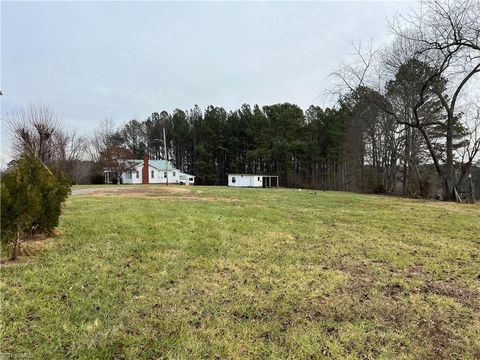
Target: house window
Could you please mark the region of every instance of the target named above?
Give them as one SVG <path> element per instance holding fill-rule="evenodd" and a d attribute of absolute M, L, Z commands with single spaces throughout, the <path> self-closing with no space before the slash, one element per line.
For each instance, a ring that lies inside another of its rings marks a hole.
<path fill-rule="evenodd" d="M 128 179 L 132 179 L 132 173 L 131 172 L 127 172 L 126 174 L 126 178 Z"/>
<path fill-rule="evenodd" d="M 136 178 L 139 179 L 139 171 L 136 171 Z"/>
<path fill-rule="evenodd" d="M 176 176 L 176 172 L 174 170 L 173 172 L 173 176 L 175 177 Z"/>
<path fill-rule="evenodd" d="M 236 178 L 234 177 L 232 177 L 232 183 L 235 183 L 236 182 Z"/>
<path fill-rule="evenodd" d="M 261 181 L 261 179 L 262 178 L 258 177 L 258 181 Z"/>
<path fill-rule="evenodd" d="M 190 177 L 192 178 L 189 178 L 189 181 L 194 181 L 194 178 Z"/>
<path fill-rule="evenodd" d="M 167 172 L 164 172 L 164 178 L 167 178 Z"/>
<path fill-rule="evenodd" d="M 151 174 L 151 178 L 154 178 L 154 172 L 152 169 Z"/>

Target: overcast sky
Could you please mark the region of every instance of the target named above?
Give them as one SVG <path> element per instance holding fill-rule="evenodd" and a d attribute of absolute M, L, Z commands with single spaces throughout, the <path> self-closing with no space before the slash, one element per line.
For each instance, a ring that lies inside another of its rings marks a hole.
<path fill-rule="evenodd" d="M 388 41 L 387 19 L 398 12 L 404 12 L 416 3 L 406 1 L 396 2 L 130 2 L 9 2 L 1 1 L 1 68 L 2 112 L 32 103 L 44 103 L 63 115 L 64 123 L 87 135 L 105 117 L 119 124 L 134 118 L 143 119 L 156 110 L 189 109 L 196 104 L 203 108 L 210 104 L 232 109 L 244 103 L 264 105 L 282 102 L 296 103 L 305 109 L 311 104 L 330 105 L 321 95 L 329 85 L 328 75 L 352 54 L 351 42 L 373 38 L 377 45 Z M 1 163 L 8 159 L 8 137 L 2 120 Z"/>

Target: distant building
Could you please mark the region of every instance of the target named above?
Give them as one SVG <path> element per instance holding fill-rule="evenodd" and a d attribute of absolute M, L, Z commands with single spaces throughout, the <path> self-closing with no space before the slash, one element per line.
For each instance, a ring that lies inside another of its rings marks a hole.
<path fill-rule="evenodd" d="M 194 184 L 195 176 L 183 172 L 175 168 L 171 162 L 168 162 L 164 160 L 150 160 L 148 155 L 145 155 L 143 160 L 133 160 L 125 159 L 124 161 L 135 164 L 132 171 L 123 172 L 121 175 L 121 183 L 126 184 L 166 184 L 168 179 L 168 184 L 177 184 L 192 185 Z M 116 183 L 117 174 L 109 169 L 104 169 L 104 182 L 107 184 Z"/>
<path fill-rule="evenodd" d="M 272 175 L 245 174 L 228 174 L 228 186 L 237 187 L 264 187 L 262 188 L 278 187 L 279 185 L 278 180 L 278 176 Z"/>

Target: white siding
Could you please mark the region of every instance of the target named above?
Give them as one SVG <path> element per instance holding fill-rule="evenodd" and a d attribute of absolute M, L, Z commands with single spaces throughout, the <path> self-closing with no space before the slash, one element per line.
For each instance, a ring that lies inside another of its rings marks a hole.
<path fill-rule="evenodd" d="M 141 167 L 137 167 L 137 168 L 134 172 L 133 170 L 132 179 L 132 184 L 141 184 L 142 182 L 142 170 L 143 166 L 139 166 Z M 138 177 L 137 179 L 137 175 L 138 173 Z"/>
<path fill-rule="evenodd" d="M 228 177 L 228 186 L 239 187 L 262 187 L 262 176 L 260 175 L 256 175 L 236 174 L 229 174 Z"/>
<path fill-rule="evenodd" d="M 148 172 L 149 180 L 148 178 L 148 183 L 152 184 L 159 183 L 161 182 L 160 175 L 160 171 L 157 169 L 150 166 L 149 167 Z M 153 173 L 153 178 L 152 175 L 152 171 Z"/>
<path fill-rule="evenodd" d="M 127 173 L 123 173 L 122 176 L 123 184 L 141 184 L 142 182 L 142 174 L 143 164 L 142 164 L 135 166 L 135 171 L 134 169 L 131 173 L 131 179 L 129 176 L 127 171 Z M 138 172 L 138 179 L 137 176 L 137 170 Z"/>
<path fill-rule="evenodd" d="M 195 180 L 195 176 L 181 172 L 179 172 L 179 182 L 180 182 L 186 185 L 193 185 Z"/>
<path fill-rule="evenodd" d="M 143 170 L 143 164 L 138 164 L 132 172 L 126 172 L 122 174 L 122 184 L 142 184 Z M 166 184 L 167 180 L 165 176 L 165 170 L 160 170 L 157 168 L 150 165 L 148 171 L 148 183 L 153 184 Z M 188 179 L 194 179 L 194 176 L 187 174 L 183 173 L 177 169 L 169 169 L 167 175 L 169 184 L 178 184 L 181 182 L 180 177 L 181 174 L 188 176 Z M 190 184 L 194 184 L 194 180 L 186 180 L 188 181 L 183 180 L 184 183 L 187 182 Z M 155 176 L 152 179 L 152 170 Z M 138 179 L 137 176 L 137 170 L 138 172 Z"/>
<path fill-rule="evenodd" d="M 156 183 L 165 184 L 167 183 L 167 179 L 165 176 L 165 170 L 158 170 L 158 169 L 151 166 L 149 166 L 149 183 Z M 180 172 L 176 169 L 174 170 L 168 170 L 168 175 L 167 173 L 169 185 L 170 184 L 175 184 L 180 182 L 179 177 Z M 154 171 L 154 178 L 151 177 L 151 172 Z"/>

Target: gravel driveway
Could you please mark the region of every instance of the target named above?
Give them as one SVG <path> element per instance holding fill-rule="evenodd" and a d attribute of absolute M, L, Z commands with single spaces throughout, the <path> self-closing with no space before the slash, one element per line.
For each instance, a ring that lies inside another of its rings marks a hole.
<path fill-rule="evenodd" d="M 85 195 L 95 193 L 95 192 L 108 190 L 109 191 L 126 190 L 130 188 L 128 187 L 94 187 L 94 188 L 74 189 L 70 192 L 72 196 L 79 195 Z"/>

